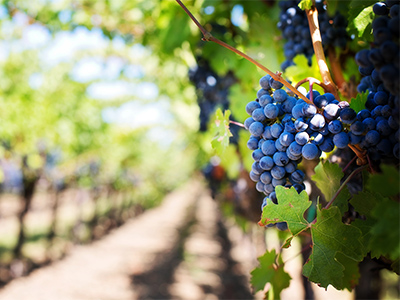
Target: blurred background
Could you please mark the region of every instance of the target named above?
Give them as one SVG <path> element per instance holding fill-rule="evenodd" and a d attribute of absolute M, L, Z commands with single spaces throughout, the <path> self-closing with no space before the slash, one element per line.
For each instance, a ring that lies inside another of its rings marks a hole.
<path fill-rule="evenodd" d="M 259 80 L 264 74 L 248 62 L 218 45 L 201 41 L 201 33 L 175 1 L 137 0 L 18 0 L 0 1 L 0 284 L 4 290 L 13 285 L 17 288 L 29 287 L 29 282 L 18 283 L 18 277 L 28 279 L 37 274 L 34 270 L 45 270 L 82 249 L 89 249 L 90 257 L 106 255 L 95 251 L 108 233 L 114 234 L 124 226 L 136 226 L 145 232 L 151 229 L 154 236 L 162 245 L 157 248 L 150 243 L 144 251 L 129 255 L 149 259 L 148 264 L 131 263 L 127 295 L 103 297 L 91 293 L 99 287 L 86 282 L 86 292 L 65 299 L 241 299 L 261 298 L 260 294 L 253 295 L 249 283 L 249 272 L 258 264 L 256 259 L 268 247 L 279 247 L 279 239 L 286 235 L 273 229 L 267 233 L 257 226 L 263 195 L 257 192 L 247 175 L 252 163 L 251 153 L 246 146 L 248 133 L 239 126 L 231 125 L 230 145 L 223 151 L 215 151 L 211 143 L 218 130 L 215 119 L 217 109 L 231 109 L 231 119 L 242 123 L 246 118 L 245 104 L 255 98 Z M 283 45 L 278 28 L 279 10 L 276 1 L 204 1 L 184 2 L 213 35 L 242 50 L 274 71 L 279 70 L 284 58 L 282 49 Z M 301 263 L 300 244 L 294 243 L 292 274 L 294 284 L 286 295 L 286 299 L 302 299 L 306 296 L 327 299 L 328 295 L 319 296 L 316 288 L 302 282 L 299 271 Z M 124 231 L 115 247 L 115 253 L 127 246 L 129 239 L 133 244 L 148 243 Z M 397 281 L 388 274 L 382 274 L 387 285 L 382 287 L 388 300 L 394 295 L 393 288 Z M 155 206 L 159 217 L 166 217 L 160 225 L 147 221 Z M 0 299 L 28 299 L 16 294 L 2 293 L 0 288 Z M 90 269 L 89 265 L 77 265 L 75 270 Z M 196 265 L 196 259 L 208 257 L 208 261 Z M 354 295 L 344 292 L 340 297 L 351 299 Z M 30 295 L 29 299 L 56 299 L 37 296 Z M 356 63 L 350 61 L 346 64 L 350 71 Z M 64 292 L 57 291 L 57 299 L 63 298 Z M 355 69 L 353 81 L 360 80 Z M 58 281 L 57 273 L 48 280 Z M 310 66 L 309 72 L 319 73 Z M 332 291 L 333 299 L 339 295 Z"/>

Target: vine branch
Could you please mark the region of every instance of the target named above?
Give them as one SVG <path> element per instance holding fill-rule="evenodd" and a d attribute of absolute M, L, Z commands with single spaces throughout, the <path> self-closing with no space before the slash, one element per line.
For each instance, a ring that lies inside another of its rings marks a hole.
<path fill-rule="evenodd" d="M 337 88 L 330 74 L 329 69 L 327 65 L 325 56 L 324 51 L 322 45 L 322 41 L 321 34 L 319 29 L 318 16 L 318 12 L 315 6 L 311 7 L 313 8 L 306 10 L 306 13 L 309 25 L 311 37 L 312 39 L 314 52 L 316 57 L 319 69 L 324 85 L 326 86 L 325 91 L 333 94 L 338 101 L 339 99 Z"/>
<path fill-rule="evenodd" d="M 212 34 L 206 30 L 204 28 L 180 0 L 175 1 L 180 5 L 193 21 L 200 30 L 202 32 L 203 36 L 202 40 L 214 42 L 239 55 L 255 65 L 271 76 L 274 80 L 279 82 L 283 84 L 287 88 L 296 95 L 308 103 L 313 105 L 313 103 L 301 93 L 282 77 L 280 72 L 275 73 L 270 70 L 249 56 L 226 43 L 212 36 Z"/>
<path fill-rule="evenodd" d="M 245 128 L 244 124 L 242 124 L 242 123 L 231 120 L 229 120 L 229 123 L 232 124 L 236 125 L 240 127 Z"/>
<path fill-rule="evenodd" d="M 355 175 L 367 167 L 367 165 L 364 165 L 354 170 L 346 179 L 341 185 L 332 198 L 327 204 L 325 207 L 325 209 L 327 209 L 331 206 L 334 201 L 338 196 L 343 189 L 347 184 L 354 176 Z"/>

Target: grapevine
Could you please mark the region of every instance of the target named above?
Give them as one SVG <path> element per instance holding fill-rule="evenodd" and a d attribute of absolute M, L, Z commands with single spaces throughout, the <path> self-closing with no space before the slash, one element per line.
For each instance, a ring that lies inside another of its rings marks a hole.
<path fill-rule="evenodd" d="M 244 120 L 243 126 L 250 134 L 247 144 L 253 160 L 249 176 L 256 184 L 255 188 L 262 195 L 260 203 L 262 215 L 259 225 L 289 232 L 290 237 L 283 243 L 282 250 L 290 245 L 292 239 L 306 232 L 312 237 L 306 243 L 306 250 L 311 244 L 312 250 L 303 267 L 303 275 L 320 286 L 326 288 L 331 285 L 338 289 L 352 290 L 357 286 L 360 275 L 357 266 L 366 259 L 373 258 L 392 271 L 398 273 L 399 247 L 399 229 L 393 234 L 383 234 L 381 227 L 391 221 L 396 226 L 399 222 L 394 213 L 384 221 L 380 216 L 386 205 L 398 213 L 399 117 L 399 1 L 379 2 L 361 11 L 364 16 L 368 11 L 373 19 L 371 49 L 361 48 L 354 57 L 362 77 L 356 98 L 346 101 L 340 98 L 351 94 L 344 90 L 345 83 L 338 57 L 334 53 L 334 47 L 344 48 L 353 38 L 346 33 L 347 20 L 337 11 L 332 18 L 321 1 L 282 1 L 279 5 L 282 10 L 278 26 L 282 31 L 283 38 L 289 39 L 284 48 L 286 60 L 282 65 L 283 70 L 294 65 L 293 58 L 301 53 L 307 57 L 309 64 L 315 55 L 322 81 L 310 76 L 299 81 L 294 86 L 286 80 L 281 72 L 274 73 L 244 53 L 215 38 L 198 22 L 181 1 L 176 0 L 201 30 L 204 40 L 214 42 L 234 52 L 254 64 L 266 73 L 259 81 L 260 88 L 255 96 L 255 100 L 250 100 L 244 108 L 249 117 Z M 289 285 L 289 277 L 279 284 L 268 278 L 271 266 L 266 261 L 276 260 L 273 266 L 276 276 L 285 276 L 280 272 L 283 265 L 280 252 L 268 251 L 259 259 L 261 266 L 252 272 L 252 284 L 256 290 L 261 289 L 269 282 L 272 286 L 267 292 L 274 297 Z M 317 206 L 313 203 L 306 188 L 305 181 L 313 181 L 320 191 L 321 198 Z M 306 161 L 315 161 L 314 175 L 308 176 Z M 301 94 L 298 89 L 304 82 L 309 82 L 308 94 Z M 314 84 L 323 87 L 323 93 L 313 89 Z M 334 77 L 339 83 L 339 90 L 330 73 L 331 64 Z M 313 205 L 316 213 L 309 219 L 310 209 Z M 338 157 L 342 160 L 340 166 L 335 161 Z M 296 33 L 303 37 L 304 41 L 296 37 Z M 354 184 L 358 180 L 362 185 Z M 353 153 L 349 160 L 348 153 Z"/>

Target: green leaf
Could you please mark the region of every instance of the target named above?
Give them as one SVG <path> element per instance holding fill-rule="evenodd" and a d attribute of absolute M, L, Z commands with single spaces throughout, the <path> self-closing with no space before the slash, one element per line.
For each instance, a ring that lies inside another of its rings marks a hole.
<path fill-rule="evenodd" d="M 399 178 L 399 173 L 396 167 L 387 165 L 381 165 L 382 173 L 372 174 L 369 178 L 367 185 L 367 189 L 374 192 L 388 197 L 398 195 L 400 191 Z"/>
<path fill-rule="evenodd" d="M 363 36 L 364 32 L 369 24 L 371 24 L 374 18 L 375 14 L 373 12 L 373 8 L 372 10 L 373 5 L 370 6 L 365 8 L 361 11 L 359 15 L 356 16 L 353 22 L 354 22 L 354 26 L 358 31 L 358 35 L 359 37 Z"/>
<path fill-rule="evenodd" d="M 375 222 L 370 215 L 372 210 L 375 206 L 378 200 L 376 195 L 366 191 L 365 192 L 361 192 L 355 195 L 350 201 L 350 203 L 354 208 L 357 212 L 366 217 L 366 220 L 361 219 L 357 219 L 351 224 L 360 229 L 362 233 L 361 240 L 360 240 L 363 245 L 363 251 L 364 257 L 370 251 L 372 257 L 379 257 L 380 255 L 374 251 L 371 252 L 370 246 L 371 232 L 371 228 L 374 226 Z"/>
<path fill-rule="evenodd" d="M 370 10 L 369 8 L 376 3 L 376 0 L 366 0 L 362 1 L 358 0 L 353 0 L 350 4 L 348 8 L 349 12 L 348 14 L 349 28 L 350 29 L 349 33 L 354 34 L 359 37 L 361 37 L 366 40 L 370 40 L 371 36 L 370 23 L 371 25 L 373 15 L 369 14 Z M 362 30 L 362 32 L 359 31 Z"/>
<path fill-rule="evenodd" d="M 262 256 L 258 258 L 260 266 L 254 269 L 251 273 L 251 279 L 250 281 L 255 291 L 263 290 L 266 284 L 269 283 L 271 284 L 271 289 L 267 293 L 267 295 L 272 292 L 271 299 L 279 299 L 280 292 L 289 286 L 291 278 L 284 270 L 284 266 L 283 261 L 280 255 L 277 255 L 275 249 L 271 250 L 273 251 L 268 251 Z"/>
<path fill-rule="evenodd" d="M 309 208 L 312 203 L 308 198 L 307 192 L 302 191 L 299 195 L 293 186 L 289 189 L 282 186 L 277 186 L 275 190 L 278 202 L 278 204 L 274 204 L 269 198 L 266 207 L 264 207 L 261 220 L 258 224 L 262 225 L 273 224 L 279 222 L 287 222 L 289 229 L 293 236 L 297 235 L 308 227 L 308 223 L 304 217 L 305 211 Z"/>
<path fill-rule="evenodd" d="M 298 5 L 300 9 L 304 10 L 309 9 L 311 9 L 313 5 L 313 1 L 311 0 L 302 0 Z"/>
<path fill-rule="evenodd" d="M 311 281 L 317 283 L 321 286 L 326 288 L 331 284 L 337 289 L 342 289 L 349 285 L 345 280 L 345 266 L 336 260 L 337 253 L 340 253 L 357 262 L 363 260 L 362 245 L 359 240 L 361 237 L 361 231 L 357 228 L 351 225 L 343 224 L 341 214 L 337 207 L 328 208 L 317 211 L 317 220 L 315 224 L 311 225 L 311 233 L 313 244 L 312 249 L 312 253 L 303 268 L 303 273 Z M 351 277 L 347 274 L 347 278 Z"/>
<path fill-rule="evenodd" d="M 333 197 L 341 185 L 340 182 L 344 174 L 338 164 L 330 163 L 329 161 L 321 162 L 315 167 L 315 173 L 312 177 L 313 182 L 314 181 L 325 197 L 326 201 L 329 202 Z M 342 214 L 348 210 L 348 201 L 351 197 L 347 187 L 344 187 L 333 203 L 333 205 L 339 207 L 340 211 Z"/>
<path fill-rule="evenodd" d="M 350 291 L 352 291 L 358 283 L 360 276 L 359 268 L 358 266 L 359 262 L 352 259 L 339 252 L 338 252 L 335 257 L 338 262 L 342 265 L 344 266 L 344 268 L 343 287 Z"/>
<path fill-rule="evenodd" d="M 224 114 L 222 113 L 221 109 L 218 108 L 215 114 L 212 131 L 214 136 L 214 137 L 211 143 L 213 148 L 214 148 L 219 155 L 223 154 L 226 148 L 228 147 L 229 143 L 229 139 L 232 135 L 229 129 L 229 121 L 230 111 L 226 110 Z"/>
<path fill-rule="evenodd" d="M 371 229 L 370 247 L 377 253 L 389 257 L 393 260 L 399 259 L 400 255 L 400 207 L 398 202 L 386 198 L 380 199 L 380 200 L 370 214 L 376 221 L 374 225 Z"/>
<path fill-rule="evenodd" d="M 296 83 L 302 80 L 307 77 L 313 77 L 317 79 L 321 79 L 321 77 L 315 55 L 313 55 L 311 60 L 312 64 L 310 67 L 308 64 L 308 59 L 303 55 L 297 55 L 293 60 L 295 65 L 290 66 L 285 70 L 284 74 L 291 82 Z M 318 86 L 314 85 L 313 88 L 323 93 L 323 90 Z"/>
<path fill-rule="evenodd" d="M 369 92 L 367 90 L 366 92 L 360 93 L 357 94 L 356 98 L 352 98 L 350 103 L 350 107 L 355 110 L 356 114 L 357 113 L 363 109 L 365 109 L 365 104 L 367 100 Z"/>

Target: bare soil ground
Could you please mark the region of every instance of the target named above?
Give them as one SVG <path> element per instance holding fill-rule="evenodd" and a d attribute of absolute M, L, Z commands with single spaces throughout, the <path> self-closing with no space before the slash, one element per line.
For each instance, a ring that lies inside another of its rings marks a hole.
<path fill-rule="evenodd" d="M 103 238 L 89 245 L 74 247 L 66 258 L 62 260 L 32 272 L 29 276 L 16 279 L 0 290 L 0 300 L 109 300 L 164 299 L 200 300 L 207 299 L 262 299 L 262 293 L 252 294 L 249 282 L 249 273 L 257 264 L 256 257 L 262 254 L 265 244 L 263 240 L 264 230 L 255 226 L 252 234 L 245 234 L 236 226 L 223 219 L 216 203 L 210 196 L 209 192 L 200 181 L 192 181 L 184 187 L 168 195 L 161 205 L 129 221 Z M 299 270 L 299 264 L 292 260 L 291 274 L 294 279 L 290 288 L 282 295 L 284 299 L 300 299 L 304 297 Z M 349 299 L 348 295 L 323 293 L 315 299 Z"/>

